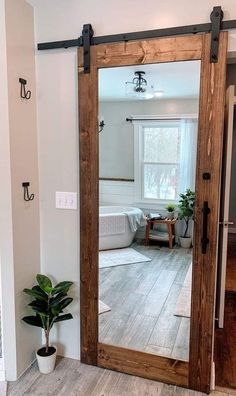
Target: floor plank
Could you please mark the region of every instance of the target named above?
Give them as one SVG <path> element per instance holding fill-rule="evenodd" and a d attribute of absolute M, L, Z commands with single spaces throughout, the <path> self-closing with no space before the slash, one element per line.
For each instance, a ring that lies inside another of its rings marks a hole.
<path fill-rule="evenodd" d="M 224 329 L 216 329 L 215 334 L 215 355 L 214 353 L 216 372 L 216 385 L 223 387 L 236 388 L 236 298 L 235 294 L 227 293 L 225 300 L 225 314 Z"/>
<path fill-rule="evenodd" d="M 144 351 L 167 357 L 173 357 L 186 360 L 188 356 L 188 351 L 189 327 L 186 320 L 180 330 L 181 318 L 174 315 L 178 298 L 192 260 L 191 250 L 179 248 L 170 249 L 165 247 L 146 246 L 137 243 L 132 246 L 143 254 L 151 258 L 151 262 L 142 263 L 113 267 L 105 271 L 100 268 L 100 299 L 111 307 L 111 311 L 99 316 L 99 342 Z"/>
<path fill-rule="evenodd" d="M 227 261 L 226 282 L 226 291 L 232 292 L 236 292 L 236 254 L 235 250 L 236 244 L 236 234 L 229 234 L 228 239 Z"/>
<path fill-rule="evenodd" d="M 228 244 L 227 259 L 226 284 L 225 309 L 224 322 L 224 328 L 220 329 L 216 328 L 215 335 L 215 343 L 214 356 L 216 371 L 216 385 L 225 388 L 232 388 L 236 389 L 236 293 L 236 240 L 236 234 L 229 234 Z"/>
<path fill-rule="evenodd" d="M 47 375 L 40 374 L 35 363 L 18 381 L 8 383 L 8 396 L 204 396 L 204 394 L 150 380 L 107 370 L 92 366 L 85 365 L 76 360 L 65 358 L 58 358 L 56 368 L 54 372 Z M 231 396 L 230 393 L 217 393 L 213 392 L 212 395 L 217 396 Z"/>

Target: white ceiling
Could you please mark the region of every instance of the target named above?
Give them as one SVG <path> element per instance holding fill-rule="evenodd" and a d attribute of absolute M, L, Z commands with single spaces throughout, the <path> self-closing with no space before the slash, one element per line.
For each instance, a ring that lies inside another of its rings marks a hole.
<path fill-rule="evenodd" d="M 155 90 L 163 90 L 164 92 L 163 97 L 151 100 L 158 100 L 174 98 L 198 98 L 200 82 L 200 61 L 188 61 L 184 62 L 177 62 L 134 66 L 99 69 L 99 98 L 103 101 L 108 101 L 139 100 L 138 98 L 126 96 L 125 81 L 132 81 L 135 71 L 145 71 L 146 73 L 145 77 L 150 85 L 153 85 Z"/>

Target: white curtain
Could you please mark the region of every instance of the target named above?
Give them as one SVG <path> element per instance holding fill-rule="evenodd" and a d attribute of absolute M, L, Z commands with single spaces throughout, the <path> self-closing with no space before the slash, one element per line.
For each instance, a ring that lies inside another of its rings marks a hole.
<path fill-rule="evenodd" d="M 197 145 L 198 121 L 197 119 L 182 119 L 181 122 L 181 136 L 180 159 L 180 193 L 184 192 L 189 188 L 195 192 L 195 183 L 196 167 Z"/>

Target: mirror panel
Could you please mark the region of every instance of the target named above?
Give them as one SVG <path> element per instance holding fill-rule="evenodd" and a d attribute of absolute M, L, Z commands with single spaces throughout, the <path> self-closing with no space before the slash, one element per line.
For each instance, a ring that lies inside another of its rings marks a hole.
<path fill-rule="evenodd" d="M 179 62 L 99 69 L 99 279 L 99 342 L 141 351 L 185 361 L 189 361 L 189 347 L 192 270 L 192 244 L 194 237 L 193 217 L 197 146 L 200 75 L 200 61 Z"/>

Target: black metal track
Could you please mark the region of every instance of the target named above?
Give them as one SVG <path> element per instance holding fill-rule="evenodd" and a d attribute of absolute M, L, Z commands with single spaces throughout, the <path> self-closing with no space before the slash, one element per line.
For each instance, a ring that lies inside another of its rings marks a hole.
<path fill-rule="evenodd" d="M 136 40 L 150 39 L 155 38 L 181 35 L 203 33 L 208 33 L 212 31 L 212 23 L 205 23 L 203 24 L 189 25 L 183 26 L 152 30 L 110 35 L 100 36 L 91 38 L 91 45 L 94 45 L 110 43 L 127 41 Z M 44 50 L 64 48 L 75 47 L 79 47 L 83 46 L 83 40 L 82 36 L 77 39 L 68 40 L 51 42 L 39 43 L 38 46 L 38 50 Z M 225 30 L 236 29 L 236 20 L 229 20 L 227 21 L 222 21 L 221 26 L 221 30 Z"/>

